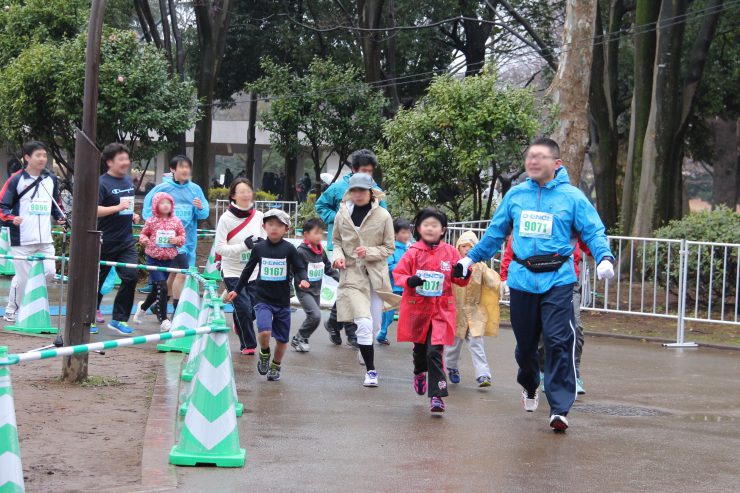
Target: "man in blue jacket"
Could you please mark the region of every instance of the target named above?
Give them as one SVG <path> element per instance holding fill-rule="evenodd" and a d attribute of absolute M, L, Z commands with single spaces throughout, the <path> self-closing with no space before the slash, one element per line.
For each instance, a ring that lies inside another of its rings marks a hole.
<path fill-rule="evenodd" d="M 175 203 L 174 210 L 175 214 L 181 221 L 186 233 L 186 241 L 179 249 L 173 267 L 180 269 L 187 269 L 195 265 L 196 255 L 198 221 L 207 219 L 209 215 L 209 204 L 200 187 L 191 181 L 192 169 L 192 161 L 187 156 L 177 155 L 170 160 L 169 167 L 172 173 L 172 179 L 164 178 L 162 183 L 154 187 L 145 197 L 142 215 L 145 220 L 152 216 L 152 198 L 159 192 L 169 193 L 174 199 Z M 176 309 L 185 280 L 185 274 L 169 275 L 168 284 L 168 292 L 173 293 L 173 303 Z"/>
<path fill-rule="evenodd" d="M 511 321 L 517 343 L 515 357 L 519 367 L 517 380 L 523 388 L 521 401 L 525 412 L 537 410 L 540 379 L 538 363 L 538 339 L 543 335 L 545 347 L 545 390 L 550 406 L 550 426 L 556 431 L 565 431 L 568 427 L 567 415 L 576 398 L 575 342 L 576 337 L 573 319 L 572 292 L 576 280 L 572 257 L 576 236 L 580 236 L 590 249 L 598 263 L 597 272 L 599 279 L 610 279 L 614 276 L 613 259 L 603 225 L 595 209 L 581 191 L 570 184 L 567 171 L 561 164 L 559 145 L 550 139 L 540 137 L 531 144 L 525 157 L 525 168 L 528 174 L 527 181 L 511 189 L 500 204 L 483 238 L 455 267 L 455 276 L 466 276 L 470 266 L 477 262 L 489 260 L 501 247 L 506 235 L 512 233 L 514 258 L 508 273 Z"/>
<path fill-rule="evenodd" d="M 351 157 L 351 167 L 352 171 L 326 189 L 320 196 L 315 205 L 316 212 L 328 228 L 328 235 L 327 250 L 333 250 L 332 238 L 334 222 L 342 201 L 349 187 L 349 180 L 354 173 L 363 173 L 372 175 L 378 164 L 377 157 L 371 150 L 361 149 L 353 153 Z M 331 340 L 334 344 L 341 345 L 341 337 L 339 333 L 342 327 L 336 320 L 336 303 L 331 310 L 329 319 L 325 324 L 325 328 L 329 331 Z M 348 340 L 348 345 L 354 348 L 358 348 L 355 335 L 356 327 L 354 323 L 344 324 Z M 372 186 L 378 190 L 383 191 L 374 181 Z M 380 201 L 380 207 L 387 208 L 385 201 Z"/>

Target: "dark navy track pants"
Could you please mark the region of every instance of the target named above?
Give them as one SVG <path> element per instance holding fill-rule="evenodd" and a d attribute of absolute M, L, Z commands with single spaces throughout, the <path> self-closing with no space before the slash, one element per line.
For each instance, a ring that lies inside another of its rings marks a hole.
<path fill-rule="evenodd" d="M 542 333 L 545 347 L 545 360 L 544 373 L 546 394 L 552 414 L 566 415 L 575 401 L 576 394 L 575 342 L 576 338 L 576 330 L 574 326 L 572 301 L 573 283 L 563 286 L 557 286 L 542 294 L 537 294 L 511 289 L 510 300 L 511 323 L 517 342 L 515 357 L 519 367 L 517 382 L 528 391 L 533 392 L 540 385 L 538 358 L 538 342 Z"/>

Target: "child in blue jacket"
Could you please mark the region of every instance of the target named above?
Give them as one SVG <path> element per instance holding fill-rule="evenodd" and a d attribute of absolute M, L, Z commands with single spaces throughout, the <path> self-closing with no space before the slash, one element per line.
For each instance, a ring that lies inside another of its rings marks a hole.
<path fill-rule="evenodd" d="M 411 226 L 409 221 L 402 218 L 394 219 L 395 246 L 395 250 L 392 256 L 388 258 L 389 272 L 394 294 L 403 295 L 403 287 L 396 286 L 393 280 L 393 271 L 396 266 L 408 249 L 408 245 L 411 234 Z M 376 338 L 377 342 L 384 345 L 390 345 L 387 335 L 387 331 L 389 327 L 393 322 L 396 311 L 392 310 L 383 313 L 382 324 L 381 329 Z"/>

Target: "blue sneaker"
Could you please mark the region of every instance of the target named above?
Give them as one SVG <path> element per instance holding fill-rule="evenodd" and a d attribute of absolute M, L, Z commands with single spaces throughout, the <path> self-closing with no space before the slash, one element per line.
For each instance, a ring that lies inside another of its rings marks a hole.
<path fill-rule="evenodd" d="M 545 391 L 544 377 L 544 373 L 542 372 L 540 372 L 540 391 L 544 393 Z"/>
<path fill-rule="evenodd" d="M 110 320 L 112 321 L 106 326 L 110 329 L 117 332 L 122 335 L 129 335 L 134 332 L 132 328 L 125 322 L 118 321 L 114 320 Z"/>
<path fill-rule="evenodd" d="M 141 288 L 138 289 L 138 292 L 143 294 L 147 294 L 151 293 L 152 289 L 152 284 L 150 283 L 145 286 Z"/>
<path fill-rule="evenodd" d="M 576 381 L 576 386 L 577 394 L 579 395 L 583 395 L 586 393 L 584 388 L 583 381 L 581 378 L 577 378 Z"/>
<path fill-rule="evenodd" d="M 460 374 L 458 369 L 449 368 L 448 371 L 449 378 L 452 383 L 456 384 L 460 383 Z"/>
<path fill-rule="evenodd" d="M 90 334 L 98 334 L 99 332 L 99 330 L 95 322 L 90 326 Z"/>

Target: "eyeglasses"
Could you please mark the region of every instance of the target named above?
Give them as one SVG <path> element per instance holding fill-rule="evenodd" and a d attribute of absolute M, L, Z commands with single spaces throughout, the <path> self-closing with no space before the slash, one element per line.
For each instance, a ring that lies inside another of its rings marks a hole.
<path fill-rule="evenodd" d="M 535 155 L 526 155 L 525 158 L 526 161 L 543 161 L 551 159 L 560 159 L 553 156 L 550 156 L 538 154 L 533 154 Z"/>

